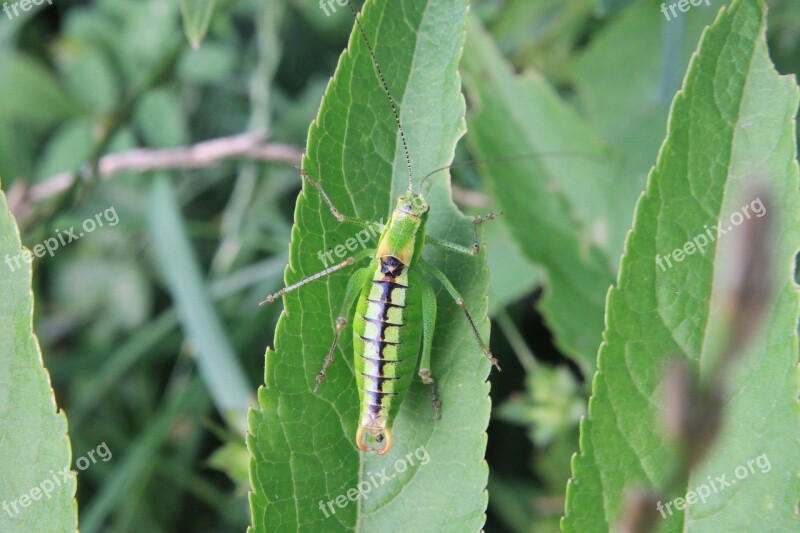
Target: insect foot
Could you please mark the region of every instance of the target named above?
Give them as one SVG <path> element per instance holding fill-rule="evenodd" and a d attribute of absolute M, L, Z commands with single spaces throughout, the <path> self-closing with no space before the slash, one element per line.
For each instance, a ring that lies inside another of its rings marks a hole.
<path fill-rule="evenodd" d="M 496 214 L 491 212 L 486 215 L 482 216 L 475 216 L 473 219 L 473 226 L 474 242 L 471 251 L 471 256 L 477 256 L 479 252 L 480 248 L 478 240 L 477 231 L 477 226 L 484 222 L 493 220 L 498 217 L 503 215 L 503 211 Z"/>
<path fill-rule="evenodd" d="M 498 372 L 502 371 L 498 364 L 498 360 L 493 355 L 490 349 L 482 339 L 478 331 L 474 321 L 467 308 L 463 298 L 459 297 L 456 301 L 456 303 L 463 311 L 471 327 L 475 338 L 484 354 L 489 360 L 492 365 L 497 368 Z"/>
<path fill-rule="evenodd" d="M 419 375 L 423 383 L 431 387 L 432 399 L 432 404 L 434 411 L 434 420 L 441 420 L 440 411 L 441 402 L 439 399 L 437 393 L 437 385 L 435 380 L 431 377 L 430 370 L 426 368 L 420 368 Z"/>

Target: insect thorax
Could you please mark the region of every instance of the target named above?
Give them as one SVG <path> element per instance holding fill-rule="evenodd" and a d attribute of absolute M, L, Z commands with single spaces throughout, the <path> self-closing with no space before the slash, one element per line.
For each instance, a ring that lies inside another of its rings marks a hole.
<path fill-rule="evenodd" d="M 389 257 L 396 258 L 406 267 L 410 266 L 421 253 L 424 242 L 425 221 L 427 217 L 427 212 L 423 212 L 420 216 L 406 212 L 400 209 L 395 209 L 380 238 L 376 256 L 381 259 Z"/>

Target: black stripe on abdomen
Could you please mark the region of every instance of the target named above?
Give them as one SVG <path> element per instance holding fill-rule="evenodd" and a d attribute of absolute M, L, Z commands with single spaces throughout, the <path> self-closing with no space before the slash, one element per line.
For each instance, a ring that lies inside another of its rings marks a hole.
<path fill-rule="evenodd" d="M 401 305 L 394 304 L 390 302 L 379 300 L 368 299 L 368 302 L 376 304 L 378 306 L 379 314 L 378 319 L 384 323 L 388 322 L 388 313 L 389 309 L 394 308 L 405 308 Z"/>
<path fill-rule="evenodd" d="M 381 301 L 391 303 L 392 301 L 392 291 L 396 289 L 403 290 L 408 289 L 408 287 L 404 285 L 394 282 L 395 278 L 386 275 L 382 280 L 372 280 L 372 283 L 380 287 L 382 292 L 381 297 Z"/>
<path fill-rule="evenodd" d="M 370 413 L 375 415 L 379 414 L 380 410 L 384 407 L 382 402 L 385 397 L 390 396 L 395 396 L 398 394 L 393 392 L 388 392 L 365 390 L 364 393 L 364 399 Z"/>

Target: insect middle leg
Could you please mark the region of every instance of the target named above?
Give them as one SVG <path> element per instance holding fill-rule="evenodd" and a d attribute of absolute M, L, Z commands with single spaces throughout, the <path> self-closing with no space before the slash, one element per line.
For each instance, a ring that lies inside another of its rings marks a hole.
<path fill-rule="evenodd" d="M 357 270 L 351 277 L 348 283 L 341 309 L 338 317 L 336 323 L 333 341 L 324 360 L 323 365 L 316 378 L 316 384 L 313 390 L 315 395 L 319 387 L 325 378 L 327 370 L 334 359 L 336 349 L 341 332 L 347 327 L 348 323 L 347 319 L 350 315 L 350 311 L 355 301 L 369 278 L 371 271 L 369 267 L 365 267 Z M 368 250 L 370 255 L 374 254 L 374 250 Z"/>
<path fill-rule="evenodd" d="M 475 323 L 467 308 L 463 298 L 455 287 L 441 270 L 423 260 L 418 263 L 423 269 L 435 277 L 444 287 L 464 313 L 470 325 L 474 335 L 481 349 L 491 363 L 499 371 L 501 370 L 496 359 L 478 331 Z"/>

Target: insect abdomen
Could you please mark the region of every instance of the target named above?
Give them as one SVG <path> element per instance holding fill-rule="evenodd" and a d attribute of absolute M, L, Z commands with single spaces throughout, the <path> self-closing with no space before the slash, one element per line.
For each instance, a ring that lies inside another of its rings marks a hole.
<path fill-rule="evenodd" d="M 360 405 L 360 426 L 379 440 L 385 429 L 390 429 L 416 368 L 421 338 L 420 314 L 419 288 L 411 286 L 405 265 L 393 258 L 385 258 L 378 262 L 369 283 L 363 288 L 354 319 L 354 343 L 356 378 L 359 389 Z"/>

